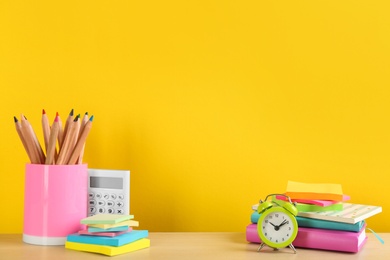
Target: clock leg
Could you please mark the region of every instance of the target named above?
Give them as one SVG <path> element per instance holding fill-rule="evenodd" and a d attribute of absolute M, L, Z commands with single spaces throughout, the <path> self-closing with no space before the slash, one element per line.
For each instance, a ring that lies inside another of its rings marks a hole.
<path fill-rule="evenodd" d="M 259 251 L 263 248 L 265 244 L 263 243 L 261 243 L 257 250 L 258 251 Z"/>
<path fill-rule="evenodd" d="M 296 254 L 296 250 L 294 246 L 292 245 L 294 244 L 290 244 L 289 246 L 294 252 L 294 254 Z"/>

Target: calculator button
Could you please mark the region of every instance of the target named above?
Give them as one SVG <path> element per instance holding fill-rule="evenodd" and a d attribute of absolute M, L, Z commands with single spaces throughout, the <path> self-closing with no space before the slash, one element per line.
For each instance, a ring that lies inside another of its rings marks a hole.
<path fill-rule="evenodd" d="M 98 210 L 98 213 L 104 213 L 105 211 L 105 209 L 103 208 L 98 208 L 97 212 Z"/>
<path fill-rule="evenodd" d="M 115 195 L 117 194 L 110 194 L 110 198 L 114 200 L 115 200 L 117 196 Z"/>
<path fill-rule="evenodd" d="M 103 197 L 106 201 L 107 200 L 111 197 L 108 196 L 110 195 L 106 193 L 104 195 L 103 193 Z"/>
<path fill-rule="evenodd" d="M 89 213 L 93 214 L 94 213 L 96 212 L 96 208 L 94 207 L 90 207 Z"/>
<path fill-rule="evenodd" d="M 110 214 L 114 214 L 115 212 L 115 210 L 111 208 L 110 208 L 106 211 Z"/>
<path fill-rule="evenodd" d="M 102 198 L 102 194 L 100 193 L 96 193 L 96 195 L 95 195 L 97 199 L 101 199 Z"/>
<path fill-rule="evenodd" d="M 89 193 L 89 197 L 90 199 L 94 198 L 94 193 Z"/>
<path fill-rule="evenodd" d="M 106 204 L 105 201 L 101 200 L 97 202 L 97 205 L 100 206 L 104 206 Z"/>
<path fill-rule="evenodd" d="M 118 199 L 123 200 L 124 199 L 124 195 L 123 194 L 119 194 L 118 197 Z"/>
<path fill-rule="evenodd" d="M 90 206 L 95 206 L 96 205 L 96 201 L 94 200 L 90 200 L 89 203 Z"/>
<path fill-rule="evenodd" d="M 124 210 L 122 209 L 116 209 L 116 213 L 119 214 L 124 214 Z"/>
<path fill-rule="evenodd" d="M 107 206 L 110 207 L 114 207 L 115 204 L 114 201 L 107 201 Z"/>
<path fill-rule="evenodd" d="M 119 201 L 116 203 L 117 207 L 123 207 L 124 203 L 120 201 Z"/>

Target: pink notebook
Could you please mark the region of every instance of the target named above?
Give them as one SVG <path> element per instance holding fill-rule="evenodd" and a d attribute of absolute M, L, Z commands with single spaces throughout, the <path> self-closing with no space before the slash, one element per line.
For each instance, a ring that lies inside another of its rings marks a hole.
<path fill-rule="evenodd" d="M 293 243 L 294 247 L 317 249 L 335 251 L 339 251 L 355 253 L 360 251 L 360 250 L 367 240 L 367 237 L 365 231 L 366 223 L 360 232 L 354 232 L 322 229 L 299 227 L 297 236 Z M 257 228 L 257 224 L 249 224 L 246 229 L 246 238 L 248 242 L 256 243 L 260 243 L 261 241 L 258 235 Z"/>
<path fill-rule="evenodd" d="M 99 236 L 113 237 L 127 233 L 133 230 L 132 229 L 130 226 L 129 229 L 125 231 L 113 232 L 88 232 L 88 230 L 81 230 L 77 233 L 81 235 Z"/>
<path fill-rule="evenodd" d="M 300 203 L 311 204 L 316 205 L 324 207 L 332 205 L 336 203 L 338 203 L 341 201 L 329 200 L 320 200 L 302 199 L 291 199 L 293 203 L 294 202 Z M 346 201 L 350 200 L 350 196 L 346 195 L 343 195 L 343 197 L 342 201 Z M 287 201 L 286 197 L 277 195 L 276 198 L 277 199 Z"/>

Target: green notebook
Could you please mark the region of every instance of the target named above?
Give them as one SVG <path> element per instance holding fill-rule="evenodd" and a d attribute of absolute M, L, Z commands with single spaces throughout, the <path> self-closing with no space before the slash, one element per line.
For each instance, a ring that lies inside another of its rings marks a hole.
<path fill-rule="evenodd" d="M 320 206 L 312 204 L 298 203 L 296 203 L 296 208 L 297 208 L 299 212 L 314 212 L 333 211 L 339 211 L 343 210 L 343 203 L 341 202 L 337 202 L 339 203 L 332 204 L 328 206 Z M 286 203 L 285 201 L 277 199 L 274 197 L 273 196 L 272 200 L 280 205 L 282 205 Z"/>
<path fill-rule="evenodd" d="M 82 224 L 113 224 L 122 222 L 128 220 L 132 219 L 135 217 L 133 215 L 129 215 L 109 214 L 98 214 L 83 219 L 79 222 Z"/>

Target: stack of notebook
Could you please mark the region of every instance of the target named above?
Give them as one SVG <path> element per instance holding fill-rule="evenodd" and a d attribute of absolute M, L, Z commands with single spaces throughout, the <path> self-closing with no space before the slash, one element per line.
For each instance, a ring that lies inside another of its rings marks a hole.
<path fill-rule="evenodd" d="M 82 219 L 81 223 L 86 225 L 87 228 L 76 233 L 68 236 L 65 245 L 66 248 L 75 250 L 102 254 L 112 256 L 118 255 L 149 247 L 150 243 L 147 230 L 134 230 L 133 227 L 137 227 L 139 223 L 133 219 L 133 215 L 100 214 L 99 214 Z"/>
<path fill-rule="evenodd" d="M 289 181 L 286 194 L 295 202 L 299 212 L 296 218 L 298 223 L 298 233 L 293 243 L 295 247 L 348 252 L 358 253 L 367 240 L 365 219 L 377 214 L 383 210 L 380 206 L 375 206 L 349 203 L 345 202 L 350 198 L 343 194 L 341 189 L 341 185 L 335 184 L 309 184 L 290 182 Z M 251 206 L 254 211 L 251 215 L 251 222 L 246 229 L 246 237 L 248 242 L 259 243 L 261 242 L 257 232 L 257 222 L 260 216 L 257 212 L 257 208 L 258 204 Z M 276 204 L 282 205 L 285 203 L 285 197 L 281 196 L 275 196 L 272 201 Z"/>

